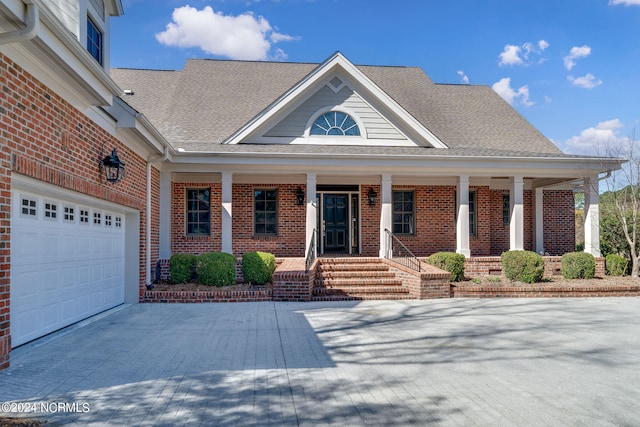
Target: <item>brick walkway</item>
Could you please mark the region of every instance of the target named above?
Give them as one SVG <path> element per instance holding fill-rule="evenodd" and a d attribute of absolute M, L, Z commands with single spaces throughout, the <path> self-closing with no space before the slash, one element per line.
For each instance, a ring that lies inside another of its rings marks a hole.
<path fill-rule="evenodd" d="M 346 302 L 334 303 L 143 304 L 127 306 L 100 319 L 16 349 L 12 356 L 12 368 L 0 373 L 0 402 L 11 402 L 7 408 L 25 402 L 47 402 L 48 413 L 9 415 L 36 416 L 49 421 L 51 425 L 188 425 L 322 425 L 551 426 L 579 426 L 638 425 L 640 421 L 640 338 L 640 298 L 568 299 L 466 299 Z M 66 410 L 52 411 L 58 403 L 68 404 Z"/>

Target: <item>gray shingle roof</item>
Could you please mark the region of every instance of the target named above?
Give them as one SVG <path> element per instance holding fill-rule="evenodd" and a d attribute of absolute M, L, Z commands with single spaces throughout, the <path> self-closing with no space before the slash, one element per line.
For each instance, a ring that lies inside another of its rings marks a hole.
<path fill-rule="evenodd" d="M 188 60 L 183 71 L 119 69 L 111 69 L 111 76 L 123 89 L 132 89 L 135 95 L 122 97 L 126 102 L 146 116 L 175 148 L 183 148 L 188 151 L 241 151 L 319 153 L 329 151 L 354 154 L 379 152 L 392 154 L 411 153 L 425 155 L 485 155 L 554 156 L 564 156 L 558 148 L 538 131 L 490 88 L 486 86 L 436 84 L 418 67 L 358 66 L 361 71 L 433 133 L 451 149 L 400 148 L 342 147 L 247 146 L 228 148 L 221 143 L 308 75 L 319 64 L 214 60 Z"/>

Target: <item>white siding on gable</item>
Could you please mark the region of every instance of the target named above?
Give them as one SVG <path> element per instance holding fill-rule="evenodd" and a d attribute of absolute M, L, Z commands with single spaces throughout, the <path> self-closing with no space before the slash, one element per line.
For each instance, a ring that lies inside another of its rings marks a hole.
<path fill-rule="evenodd" d="M 67 30 L 78 38 L 80 29 L 79 22 L 79 0 L 49 0 L 42 3 L 57 17 Z"/>
<path fill-rule="evenodd" d="M 342 107 L 352 114 L 364 124 L 364 129 L 360 129 L 361 135 L 369 139 L 383 139 L 406 140 L 407 138 L 359 96 L 346 86 L 337 93 L 325 85 L 295 110 L 265 133 L 264 137 L 303 137 L 305 133 L 305 127 L 312 115 L 324 108 L 338 110 Z"/>
<path fill-rule="evenodd" d="M 100 18 L 101 18 L 103 22 L 105 18 L 104 10 L 105 11 L 104 1 L 102 0 L 90 0 L 90 2 L 93 7 Z"/>

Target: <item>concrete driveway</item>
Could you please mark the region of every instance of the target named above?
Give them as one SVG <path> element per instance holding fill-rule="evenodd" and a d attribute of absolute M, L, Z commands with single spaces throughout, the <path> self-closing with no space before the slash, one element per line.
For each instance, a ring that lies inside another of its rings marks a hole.
<path fill-rule="evenodd" d="M 0 402 L 5 415 L 42 418 L 50 425 L 151 426 L 301 425 L 380 426 L 430 425 L 439 426 L 640 426 L 640 298 L 568 299 L 485 300 L 463 299 L 334 303 L 141 304 L 121 307 L 105 315 L 14 350 L 11 368 L 0 374 Z"/>

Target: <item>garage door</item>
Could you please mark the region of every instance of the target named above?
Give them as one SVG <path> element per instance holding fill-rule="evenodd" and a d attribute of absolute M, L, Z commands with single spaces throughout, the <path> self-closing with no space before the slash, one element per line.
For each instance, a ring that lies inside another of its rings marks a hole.
<path fill-rule="evenodd" d="M 120 304 L 124 303 L 125 216 L 97 206 L 88 199 L 86 204 L 77 201 L 73 202 L 60 197 L 50 198 L 43 194 L 13 190 L 12 195 L 10 317 L 11 322 L 12 346 L 15 347 Z"/>

